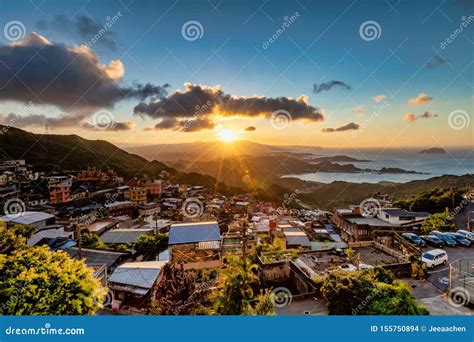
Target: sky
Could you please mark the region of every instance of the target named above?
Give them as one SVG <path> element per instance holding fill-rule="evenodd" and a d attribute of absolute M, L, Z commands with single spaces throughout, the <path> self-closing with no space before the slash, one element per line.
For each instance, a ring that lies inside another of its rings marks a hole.
<path fill-rule="evenodd" d="M 78 134 L 89 139 L 103 139 L 119 145 L 143 145 L 203 141 L 244 139 L 266 144 L 335 147 L 380 147 L 389 148 L 427 146 L 473 146 L 474 26 L 474 7 L 470 1 L 461 0 L 445 1 L 345 1 L 341 0 L 253 1 L 140 1 L 136 0 L 102 1 L 0 0 L 0 122 L 39 133 Z"/>

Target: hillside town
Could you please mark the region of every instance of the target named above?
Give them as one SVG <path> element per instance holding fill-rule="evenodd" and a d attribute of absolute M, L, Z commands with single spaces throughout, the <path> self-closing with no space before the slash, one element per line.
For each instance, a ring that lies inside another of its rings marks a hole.
<path fill-rule="evenodd" d="M 229 258 L 248 260 L 255 264 L 260 289 L 270 289 L 275 312 L 280 315 L 314 315 L 331 313 L 331 304 L 321 293 L 321 283 L 336 271 L 354 272 L 382 268 L 409 285 L 415 298 L 433 314 L 446 312 L 467 314 L 469 302 L 474 300 L 472 285 L 462 281 L 457 274 L 471 274 L 474 257 L 474 213 L 472 205 L 473 188 L 462 189 L 464 199 L 453 209 L 445 208 L 454 223 L 426 232 L 426 223 L 435 216 L 427 212 L 413 211 L 395 207 L 390 195 L 378 194 L 346 208 L 336 208 L 331 212 L 310 208 L 299 199 L 297 190 L 278 202 L 263 201 L 250 194 L 225 196 L 208 187 L 173 183 L 165 170 L 155 178 L 140 177 L 125 179 L 111 169 L 99 169 L 91 165 L 85 170 L 51 175 L 31 168 L 27 160 L 2 160 L 0 164 L 0 200 L 4 215 L 0 217 L 0 229 L 8 230 L 19 225 L 33 227 L 33 233 L 27 239 L 27 246 L 47 246 L 52 254 L 62 250 L 72 258 L 83 261 L 108 293 L 96 314 L 148 314 L 153 311 L 153 303 L 169 296 L 175 287 L 162 284 L 185 283 L 184 273 L 189 272 L 196 275 L 197 290 L 175 304 L 171 314 L 188 313 L 182 307 L 202 297 L 203 293 L 213 291 L 220 271 L 227 268 Z M 463 305 L 452 305 L 452 288 L 463 289 Z"/>

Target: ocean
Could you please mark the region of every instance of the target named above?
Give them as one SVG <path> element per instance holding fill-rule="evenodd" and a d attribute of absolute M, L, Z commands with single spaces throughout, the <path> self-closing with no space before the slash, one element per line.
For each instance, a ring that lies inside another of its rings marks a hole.
<path fill-rule="evenodd" d="M 417 180 L 427 179 L 448 174 L 453 175 L 457 175 L 474 174 L 474 149 L 462 148 L 458 148 L 446 149 L 446 154 L 423 154 L 419 153 L 422 149 L 348 149 L 324 148 L 323 150 L 314 152 L 315 156 L 328 156 L 343 155 L 359 159 L 372 160 L 369 162 L 337 162 L 340 164 L 353 164 L 359 168 L 379 170 L 384 167 L 393 167 L 411 171 L 423 172 L 428 174 L 390 174 L 386 173 L 382 174 L 372 172 L 352 173 L 319 172 L 294 175 L 287 175 L 283 177 L 296 177 L 304 180 L 325 183 L 330 183 L 334 181 L 343 181 L 357 183 L 395 182 L 402 183 Z"/>

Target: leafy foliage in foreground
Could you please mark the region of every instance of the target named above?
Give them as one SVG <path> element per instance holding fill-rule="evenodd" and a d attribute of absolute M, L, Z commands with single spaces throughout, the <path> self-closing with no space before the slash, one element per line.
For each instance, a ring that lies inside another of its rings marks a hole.
<path fill-rule="evenodd" d="M 0 229 L 0 241 L 2 245 L 0 257 L 0 313 L 6 315 L 82 315 L 95 313 L 105 298 L 105 291 L 101 286 L 98 280 L 93 277 L 92 270 L 85 265 L 83 261 L 74 260 L 64 251 L 52 252 L 46 247 L 30 247 L 26 245 L 26 240 L 24 236 L 15 234 L 16 229 Z M 7 241 L 7 245 L 2 244 Z"/>
<path fill-rule="evenodd" d="M 221 315 L 270 315 L 274 314 L 274 310 L 272 294 L 268 290 L 260 293 L 256 297 L 255 294 L 259 284 L 259 279 L 256 272 L 257 266 L 248 259 L 243 259 L 234 255 L 228 255 L 225 259 L 226 265 L 221 271 L 218 284 L 218 290 L 214 295 L 213 300 L 215 313 Z"/>
<path fill-rule="evenodd" d="M 417 304 L 408 285 L 402 282 L 396 281 L 391 273 L 381 268 L 374 268 L 376 269 L 353 272 L 334 272 L 329 274 L 324 281 L 321 291 L 327 302 L 329 313 L 333 315 L 424 315 L 429 314 L 428 310 L 424 307 Z"/>
<path fill-rule="evenodd" d="M 452 219 L 448 218 L 448 214 L 446 212 L 442 213 L 437 213 L 430 215 L 430 217 L 422 223 L 421 230 L 424 232 L 422 233 L 429 234 L 432 230 L 449 231 L 455 230 L 455 224 Z"/>

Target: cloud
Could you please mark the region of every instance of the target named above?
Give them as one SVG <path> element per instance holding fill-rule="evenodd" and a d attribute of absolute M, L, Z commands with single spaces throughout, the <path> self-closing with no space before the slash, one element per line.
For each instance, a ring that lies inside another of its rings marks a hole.
<path fill-rule="evenodd" d="M 417 97 L 415 98 L 409 99 L 408 104 L 415 106 L 421 105 L 426 103 L 434 99 L 427 94 L 425 93 L 419 93 Z"/>
<path fill-rule="evenodd" d="M 435 53 L 426 65 L 426 68 L 432 69 L 442 65 L 446 63 L 446 61 L 442 56 L 437 53 Z"/>
<path fill-rule="evenodd" d="M 61 128 L 66 127 L 77 127 L 82 120 L 86 119 L 89 115 L 89 113 L 83 112 L 75 112 L 72 114 L 62 114 L 57 117 L 48 117 L 42 114 L 38 114 L 18 115 L 14 113 L 10 113 L 4 120 L 3 122 L 8 124 L 8 125 L 20 128 L 31 126 L 36 127 Z"/>
<path fill-rule="evenodd" d="M 50 21 L 43 19 L 36 23 L 36 27 L 41 30 L 50 31 L 58 31 L 62 33 L 67 33 L 71 37 L 80 39 L 84 45 L 97 35 L 101 35 L 99 39 L 95 40 L 94 45 L 108 49 L 112 51 L 117 51 L 118 47 L 117 41 L 117 34 L 109 28 L 104 27 L 106 23 L 100 25 L 89 17 L 85 16 L 77 16 L 73 19 L 63 15 L 57 15 Z"/>
<path fill-rule="evenodd" d="M 254 126 L 248 126 L 250 127 L 246 127 L 244 130 L 244 131 L 249 132 L 256 131 L 256 127 Z"/>
<path fill-rule="evenodd" d="M 319 85 L 315 83 L 313 85 L 313 93 L 317 94 L 323 91 L 328 91 L 333 88 L 335 87 L 339 87 L 348 90 L 352 89 L 351 86 L 341 81 L 333 80 L 328 82 L 319 84 Z"/>
<path fill-rule="evenodd" d="M 412 113 L 408 113 L 404 116 L 404 120 L 409 123 L 411 123 L 419 119 L 428 119 L 438 117 L 438 114 L 427 111 L 424 112 L 424 113 L 420 115 L 416 115 Z"/>
<path fill-rule="evenodd" d="M 308 104 L 305 95 L 296 99 L 285 97 L 270 98 L 261 96 L 239 97 L 224 93 L 219 86 L 211 87 L 197 84 L 185 83 L 185 91 L 178 90 L 164 98 L 139 103 L 134 109 L 135 115 L 146 116 L 161 120 L 155 125 L 155 129 L 181 129 L 188 132 L 215 128 L 218 117 L 241 117 L 248 118 L 265 117 L 270 118 L 273 112 L 284 110 L 290 113 L 292 120 L 303 120 L 311 122 L 323 121 L 324 117 L 319 109 Z"/>
<path fill-rule="evenodd" d="M 84 45 L 68 47 L 62 44 L 52 43 L 45 38 L 33 32 L 23 39 L 9 45 L 0 45 L 0 59 L 5 67 L 0 67 L 0 100 L 9 100 L 26 103 L 30 106 L 52 105 L 66 112 L 57 118 L 49 118 L 40 114 L 23 115 L 18 117 L 18 125 L 41 125 L 46 124 L 57 127 L 74 126 L 101 108 L 112 107 L 120 100 L 132 98 L 142 101 L 148 98 L 156 99 L 165 96 L 169 85 L 157 86 L 150 84 L 135 84 L 126 88 L 118 84 L 124 75 L 124 66 L 120 60 L 113 60 L 106 64 L 102 64 L 92 50 Z"/>
<path fill-rule="evenodd" d="M 353 108 L 352 109 L 353 112 L 360 116 L 363 116 L 364 114 L 364 107 L 363 105 L 359 105 Z"/>
<path fill-rule="evenodd" d="M 95 131 L 111 131 L 115 132 L 122 131 L 128 131 L 134 128 L 135 127 L 135 123 L 131 122 L 114 122 L 109 125 L 105 125 L 105 127 L 97 127 L 90 123 L 84 123 L 82 126 L 83 128 L 88 129 Z"/>
<path fill-rule="evenodd" d="M 341 126 L 337 128 L 324 128 L 323 127 L 322 132 L 339 132 L 353 130 L 358 130 L 360 127 L 361 126 L 352 122 L 345 125 Z"/>
<path fill-rule="evenodd" d="M 377 103 L 379 103 L 385 100 L 386 98 L 386 96 L 384 95 L 377 95 L 373 97 L 373 100 Z"/>

